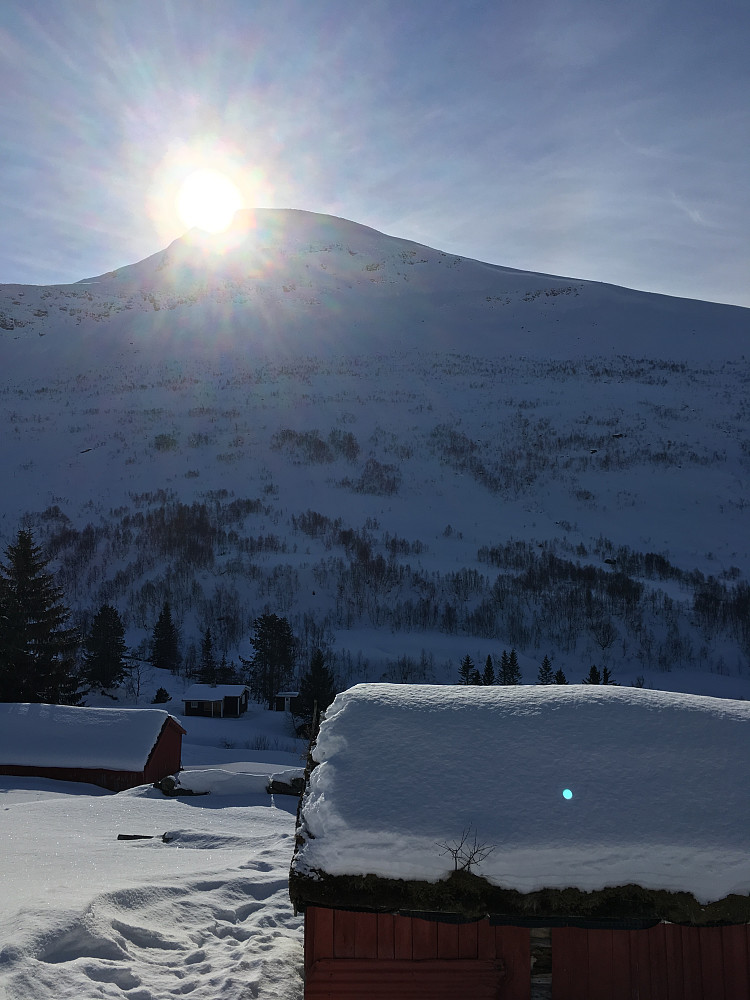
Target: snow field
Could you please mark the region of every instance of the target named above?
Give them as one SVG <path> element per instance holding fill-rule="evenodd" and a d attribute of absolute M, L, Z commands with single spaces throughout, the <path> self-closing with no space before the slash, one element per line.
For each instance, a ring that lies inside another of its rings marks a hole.
<path fill-rule="evenodd" d="M 293 849 L 296 797 L 270 796 L 263 791 L 268 774 L 279 773 L 299 763 L 294 754 L 265 754 L 286 758 L 285 764 L 227 759 L 233 751 L 215 747 L 220 766 L 208 764 L 183 772 L 183 785 L 192 783 L 210 794 L 170 799 L 148 786 L 113 795 L 93 786 L 16 777 L 0 777 L 0 835 L 5 859 L 0 906 L 0 996 L 9 1000 L 121 998 L 151 1000 L 189 996 L 200 1000 L 235 1000 L 249 997 L 296 1000 L 302 997 L 302 918 L 294 916 L 288 894 L 288 872 Z M 265 729 L 282 734 L 283 718 L 263 712 Z M 197 760 L 211 748 L 187 744 L 185 757 Z M 117 841 L 118 834 L 142 835 L 153 839 Z M 209 720 L 202 739 L 217 731 L 216 721 Z"/>

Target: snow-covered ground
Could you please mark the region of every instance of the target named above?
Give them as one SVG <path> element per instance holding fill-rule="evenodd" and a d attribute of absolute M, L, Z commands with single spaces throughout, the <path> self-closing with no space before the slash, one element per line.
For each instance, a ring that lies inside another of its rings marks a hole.
<path fill-rule="evenodd" d="M 183 748 L 184 781 L 210 793 L 169 799 L 148 785 L 115 795 L 93 786 L 40 779 L 0 777 L 0 839 L 3 855 L 2 894 L 0 898 L 0 996 L 9 1000 L 120 998 L 151 1000 L 186 996 L 216 1000 L 257 997 L 289 1000 L 302 997 L 302 918 L 293 915 L 288 893 L 288 873 L 293 849 L 296 798 L 266 794 L 262 775 L 301 767 L 299 748 L 287 735 L 285 715 L 260 711 L 257 707 L 240 720 L 182 719 L 188 732 Z M 256 752 L 226 746 L 232 743 L 268 746 Z M 122 833 L 151 839 L 117 840 Z"/>
<path fill-rule="evenodd" d="M 749 810 L 737 778 L 744 773 L 750 712 L 745 702 L 621 688 L 478 688 L 365 685 L 371 696 L 364 706 L 356 688 L 339 697 L 324 728 L 307 820 L 316 826 L 315 858 L 308 843 L 301 860 L 335 871 L 363 871 L 357 852 L 368 846 L 367 871 L 375 858 L 389 874 L 436 879 L 447 873 L 452 863 L 440 847 L 471 825 L 484 842 L 500 845 L 479 869 L 494 881 L 532 890 L 538 883 L 598 885 L 637 874 L 644 883 L 689 888 L 706 900 L 726 891 L 748 892 L 745 838 Z M 266 775 L 301 770 L 303 746 L 290 735 L 289 717 L 253 706 L 241 719 L 180 719 L 188 732 L 183 747 L 182 786 L 207 793 L 169 799 L 148 785 L 115 795 L 90 785 L 0 776 L 0 841 L 4 861 L 0 902 L 0 996 L 3 1000 L 160 999 L 189 996 L 201 1000 L 302 1000 L 302 917 L 294 916 L 288 895 L 297 799 L 265 793 Z M 459 702 L 486 704 L 467 746 Z M 535 726 L 535 701 L 559 700 L 557 725 Z M 396 725 L 387 703 L 396 694 L 411 712 L 408 729 Z M 336 724 L 349 716 L 357 741 L 336 738 Z M 349 779 L 358 769 L 370 773 L 368 797 Z M 563 834 L 564 853 L 542 835 L 551 829 Z M 592 844 L 597 835 L 608 851 L 592 864 Z M 335 785 L 337 807 L 332 811 L 322 794 Z M 418 835 L 415 815 L 430 825 Z M 145 839 L 117 840 L 121 834 Z"/>

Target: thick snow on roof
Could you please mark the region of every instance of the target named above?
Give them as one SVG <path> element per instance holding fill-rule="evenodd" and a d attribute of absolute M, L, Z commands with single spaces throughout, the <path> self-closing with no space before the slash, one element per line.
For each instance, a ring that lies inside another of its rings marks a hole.
<path fill-rule="evenodd" d="M 456 843 L 465 831 L 494 850 L 474 871 L 498 886 L 529 892 L 549 887 L 591 890 L 634 882 L 646 888 L 691 892 L 703 903 L 750 891 L 750 797 L 746 788 L 750 766 L 750 704 L 706 697 L 606 686 L 471 687 L 416 685 L 362 684 L 338 696 L 326 714 L 314 752 L 317 762 L 303 800 L 301 845 L 293 863 L 298 874 L 358 875 L 436 881 L 448 875 L 454 862 L 441 845 Z"/>
<path fill-rule="evenodd" d="M 187 689 L 184 693 L 181 700 L 186 701 L 213 701 L 222 700 L 226 697 L 240 697 L 247 688 L 242 684 L 220 684 L 216 685 L 202 684 L 194 684 Z"/>
<path fill-rule="evenodd" d="M 40 704 L 0 704 L 0 764 L 29 766 L 94 768 L 139 771 L 143 768 L 170 713 L 155 709 L 118 709 L 75 707 Z"/>

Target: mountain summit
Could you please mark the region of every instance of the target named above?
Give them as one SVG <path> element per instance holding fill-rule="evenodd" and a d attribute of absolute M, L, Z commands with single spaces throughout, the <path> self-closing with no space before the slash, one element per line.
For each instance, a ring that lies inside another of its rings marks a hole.
<path fill-rule="evenodd" d="M 738 307 L 673 298 L 584 280 L 511 269 L 461 257 L 387 235 L 345 219 L 302 211 L 261 209 L 238 213 L 229 232 L 215 237 L 192 231 L 144 261 L 65 286 L 0 286 L 0 322 L 4 345 L 20 341 L 36 356 L 47 353 L 55 342 L 64 355 L 95 349 L 108 356 L 122 348 L 144 346 L 161 357 L 188 350 L 262 356 L 341 355 L 378 353 L 395 349 L 454 351 L 488 357 L 515 356 L 557 358 L 623 354 L 685 360 L 729 358 L 743 354 L 748 344 L 750 311 Z"/>

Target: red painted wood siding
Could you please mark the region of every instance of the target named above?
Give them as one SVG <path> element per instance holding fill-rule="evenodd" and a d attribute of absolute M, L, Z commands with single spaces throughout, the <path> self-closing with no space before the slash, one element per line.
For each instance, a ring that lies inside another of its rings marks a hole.
<path fill-rule="evenodd" d="M 310 906 L 305 910 L 305 1000 L 339 997 L 366 997 L 370 1000 L 455 1000 L 462 997 L 473 1000 L 530 1000 L 530 934 L 527 928 L 491 927 L 488 920 L 467 924 L 451 924 L 395 915 L 343 911 Z"/>
<path fill-rule="evenodd" d="M 20 765 L 1 765 L 0 774 L 30 777 L 46 777 L 54 780 L 85 783 L 96 785 L 114 791 L 121 791 L 145 783 L 143 772 L 119 771 L 93 768 L 43 767 Z"/>
<path fill-rule="evenodd" d="M 181 753 L 183 729 L 173 718 L 169 717 L 162 728 L 156 743 L 149 756 L 144 769 L 144 783 L 152 783 L 168 775 L 177 773 L 181 766 Z"/>
<path fill-rule="evenodd" d="M 661 924 L 647 930 L 629 931 L 589 930 L 573 928 L 552 929 L 552 1000 L 747 1000 L 750 996 L 750 929 L 749 925 L 701 928 Z"/>

